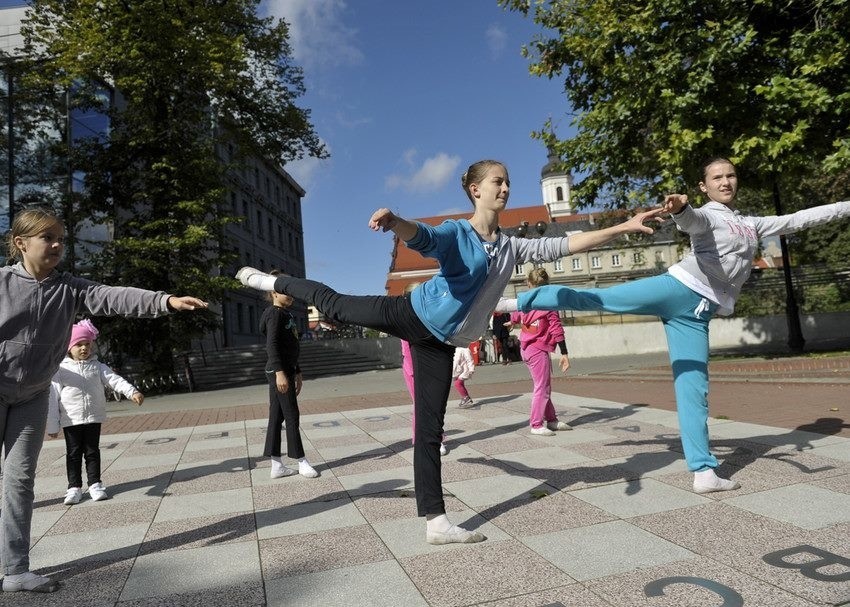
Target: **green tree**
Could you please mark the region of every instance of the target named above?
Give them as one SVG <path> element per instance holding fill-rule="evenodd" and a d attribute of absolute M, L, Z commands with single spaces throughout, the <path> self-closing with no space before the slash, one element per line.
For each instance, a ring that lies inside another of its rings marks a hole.
<path fill-rule="evenodd" d="M 531 72 L 549 78 L 562 77 L 574 115 L 575 137 L 557 142 L 548 124 L 539 135 L 582 177 L 576 184 L 576 198 L 583 205 L 603 203 L 612 206 L 627 206 L 697 181 L 696 166 L 705 157 L 717 154 L 732 157 L 747 186 L 772 185 L 777 180 L 840 170 L 850 165 L 850 1 L 770 2 L 766 0 L 719 0 L 707 3 L 694 0 L 656 0 L 624 2 L 616 0 L 499 0 L 502 6 L 531 16 L 546 29 L 524 49 L 532 59 Z"/>
<path fill-rule="evenodd" d="M 74 142 L 77 165 L 85 175 L 84 194 L 90 218 L 111 222 L 115 234 L 94 263 L 95 278 L 114 284 L 124 284 L 217 300 L 235 282 L 218 271 L 231 254 L 220 241 L 224 225 L 233 220 L 224 203 L 224 173 L 247 156 L 261 156 L 281 164 L 304 156 L 325 157 L 326 153 L 309 120 L 309 111 L 295 104 L 304 91 L 302 71 L 292 63 L 286 23 L 258 17 L 258 0 L 205 1 L 183 0 L 36 0 L 22 29 L 30 64 L 24 86 L 41 93 L 45 99 L 67 90 L 77 109 L 91 109 L 102 103 L 106 83 L 116 94 L 110 109 L 110 138 L 94 137 Z M 186 348 L 190 339 L 214 327 L 219 322 L 213 313 L 175 315 L 164 321 L 117 321 L 110 333 L 121 336 L 122 349 L 163 368 L 169 367 L 172 348 Z M 230 145 L 238 152 L 232 157 L 217 153 Z"/>

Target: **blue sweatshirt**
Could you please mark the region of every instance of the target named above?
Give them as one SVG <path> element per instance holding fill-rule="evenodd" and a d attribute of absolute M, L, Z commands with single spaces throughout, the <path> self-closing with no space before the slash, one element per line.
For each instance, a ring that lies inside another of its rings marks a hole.
<path fill-rule="evenodd" d="M 569 254 L 569 237 L 526 239 L 506 236 L 500 230 L 495 244 L 496 254 L 490 262 L 482 240 L 468 220 L 448 220 L 437 226 L 419 223 L 417 232 L 405 245 L 425 256 L 436 259 L 440 266 L 438 273 L 415 289 L 410 296 L 414 311 L 430 332 L 443 342 L 465 347 L 482 336 L 488 327 L 490 315 L 501 298 L 517 263 L 554 261 Z"/>

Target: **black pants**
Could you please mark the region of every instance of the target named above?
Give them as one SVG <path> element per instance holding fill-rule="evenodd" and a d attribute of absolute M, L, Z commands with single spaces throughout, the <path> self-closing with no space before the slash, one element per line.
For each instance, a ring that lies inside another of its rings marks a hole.
<path fill-rule="evenodd" d="M 101 482 L 101 463 L 99 443 L 101 428 L 100 422 L 70 426 L 63 428 L 66 445 L 66 466 L 68 481 L 68 488 L 82 488 L 82 457 L 85 456 L 88 486 Z"/>
<path fill-rule="evenodd" d="M 282 276 L 275 281 L 275 290 L 312 304 L 327 317 L 338 322 L 363 326 L 390 334 L 410 342 L 414 377 L 414 403 L 416 414 L 416 429 L 414 449 L 414 478 L 418 515 L 445 513 L 441 479 L 441 465 L 439 452 L 448 397 L 451 386 L 454 346 L 442 342 L 432 335 L 415 314 L 408 296 L 357 296 L 340 294 L 323 284 L 314 281 Z"/>
<path fill-rule="evenodd" d="M 269 457 L 273 456 L 277 457 L 281 456 L 281 426 L 285 422 L 287 442 L 287 454 L 289 458 L 299 459 L 304 457 L 304 452 L 299 423 L 300 416 L 295 391 L 295 375 L 287 374 L 289 389 L 285 394 L 277 391 L 275 375 L 267 373 L 270 386 L 269 393 L 269 415 L 265 445 L 264 456 Z"/>

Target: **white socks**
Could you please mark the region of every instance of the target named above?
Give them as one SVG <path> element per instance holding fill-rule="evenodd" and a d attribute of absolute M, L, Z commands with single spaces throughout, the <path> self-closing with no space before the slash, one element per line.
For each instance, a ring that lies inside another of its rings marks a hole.
<path fill-rule="evenodd" d="M 432 514 L 426 515 L 426 541 L 431 544 L 440 545 L 455 543 L 475 543 L 483 541 L 487 538 L 482 534 L 474 531 L 470 531 L 452 524 L 444 513 L 442 514 Z"/>
<path fill-rule="evenodd" d="M 243 285 L 262 291 L 273 291 L 276 277 L 265 273 L 253 268 L 245 266 L 237 272 L 236 277 Z"/>
<path fill-rule="evenodd" d="M 515 312 L 518 310 L 518 306 L 517 299 L 513 298 L 501 298 L 497 304 L 494 311 L 498 313 L 506 313 Z"/>
<path fill-rule="evenodd" d="M 707 493 L 721 491 L 728 491 L 740 488 L 740 484 L 736 481 L 721 478 L 717 476 L 714 469 L 709 468 L 707 470 L 695 472 L 694 477 L 693 488 L 696 493 Z"/>
<path fill-rule="evenodd" d="M 452 527 L 452 523 L 450 522 L 445 513 L 437 515 L 426 515 L 426 530 L 432 532 L 446 532 Z"/>

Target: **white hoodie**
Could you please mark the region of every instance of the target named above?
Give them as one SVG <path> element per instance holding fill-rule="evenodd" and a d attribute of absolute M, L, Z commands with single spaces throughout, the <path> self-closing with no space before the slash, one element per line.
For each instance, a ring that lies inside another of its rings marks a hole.
<path fill-rule="evenodd" d="M 750 274 L 760 239 L 770 236 L 788 234 L 850 216 L 850 200 L 810 208 L 786 215 L 761 217 L 744 215 L 718 202 L 710 201 L 700 208 L 694 209 L 689 205 L 684 207 L 681 212 L 672 216 L 680 231 L 688 233 L 691 238 L 691 251 L 682 261 L 670 267 L 669 273 L 691 289 L 719 305 L 718 315 L 731 315 L 741 289 Z"/>
<path fill-rule="evenodd" d="M 48 413 L 47 430 L 49 434 L 57 433 L 61 427 L 93 423 L 103 423 L 106 419 L 106 400 L 104 387 L 108 386 L 128 398 L 138 391 L 130 382 L 112 371 L 110 367 L 98 361 L 93 354 L 88 360 L 76 361 L 69 357 L 64 358 L 52 380 Z"/>
<path fill-rule="evenodd" d="M 463 380 L 469 379 L 474 372 L 475 368 L 471 353 L 468 347 L 456 347 L 455 349 L 453 361 L 453 377 L 462 379 Z"/>

